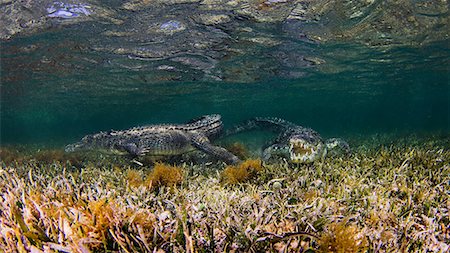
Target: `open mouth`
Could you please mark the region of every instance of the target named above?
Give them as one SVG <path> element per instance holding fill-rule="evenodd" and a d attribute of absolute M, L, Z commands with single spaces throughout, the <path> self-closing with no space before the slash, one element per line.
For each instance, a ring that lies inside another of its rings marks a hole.
<path fill-rule="evenodd" d="M 299 163 L 310 162 L 314 161 L 317 156 L 319 152 L 319 147 L 315 147 L 315 146 L 300 140 L 291 140 L 290 142 L 290 146 L 289 150 L 291 162 L 295 163 Z"/>

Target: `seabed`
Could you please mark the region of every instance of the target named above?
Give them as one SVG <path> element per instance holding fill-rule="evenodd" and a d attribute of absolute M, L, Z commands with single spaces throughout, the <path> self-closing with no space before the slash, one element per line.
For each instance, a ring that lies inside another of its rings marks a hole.
<path fill-rule="evenodd" d="M 10 148 L 1 149 L 2 165 L 0 172 L 1 204 L 0 221 L 0 244 L 3 252 L 260 252 L 448 252 L 450 244 L 449 210 L 450 206 L 450 150 L 432 141 L 418 145 L 393 145 L 370 148 L 359 146 L 349 157 L 329 157 L 311 164 L 297 165 L 284 162 L 266 163 L 256 159 L 248 159 L 237 167 L 216 163 L 198 165 L 185 163 L 176 165 L 157 163 L 153 166 L 141 166 L 100 157 L 82 160 L 80 155 L 69 155 L 56 151 L 40 151 L 25 155 Z"/>

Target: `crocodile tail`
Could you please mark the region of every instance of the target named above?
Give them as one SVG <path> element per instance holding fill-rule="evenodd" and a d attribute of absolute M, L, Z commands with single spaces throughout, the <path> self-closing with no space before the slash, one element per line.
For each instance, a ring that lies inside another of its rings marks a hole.
<path fill-rule="evenodd" d="M 253 119 L 251 119 L 244 122 L 234 126 L 226 131 L 224 135 L 227 136 L 235 134 L 252 130 L 257 129 L 258 129 L 258 127 L 256 123 Z"/>
<path fill-rule="evenodd" d="M 279 118 L 273 117 L 255 117 L 235 126 L 230 129 L 226 131 L 225 136 L 227 136 L 243 132 L 259 129 L 267 130 L 277 132 L 296 126 L 295 124 L 285 120 Z"/>
<path fill-rule="evenodd" d="M 255 119 L 258 123 L 259 124 L 264 127 L 269 127 L 280 129 L 285 129 L 290 128 L 297 127 L 297 125 L 289 121 L 275 117 L 256 117 Z"/>

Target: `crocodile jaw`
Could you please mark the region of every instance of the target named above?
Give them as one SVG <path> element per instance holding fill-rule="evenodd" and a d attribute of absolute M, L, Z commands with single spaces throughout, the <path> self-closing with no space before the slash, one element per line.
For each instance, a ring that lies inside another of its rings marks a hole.
<path fill-rule="evenodd" d="M 289 140 L 289 152 L 290 158 L 292 163 L 307 163 L 315 161 L 316 159 L 320 157 L 323 152 L 324 148 L 322 143 L 316 143 L 318 144 L 308 142 L 302 139 L 298 139 L 297 138 Z"/>

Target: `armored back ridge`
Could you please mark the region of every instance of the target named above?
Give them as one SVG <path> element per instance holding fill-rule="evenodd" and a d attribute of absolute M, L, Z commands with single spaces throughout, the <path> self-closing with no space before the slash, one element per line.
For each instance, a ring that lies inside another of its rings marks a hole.
<path fill-rule="evenodd" d="M 219 136 L 223 129 L 223 123 L 221 119 L 221 116 L 217 114 L 214 114 L 210 115 L 205 115 L 198 118 L 193 119 L 180 127 L 185 128 L 186 131 L 197 131 L 202 133 L 206 136 L 211 140 L 217 138 L 217 136 Z"/>

